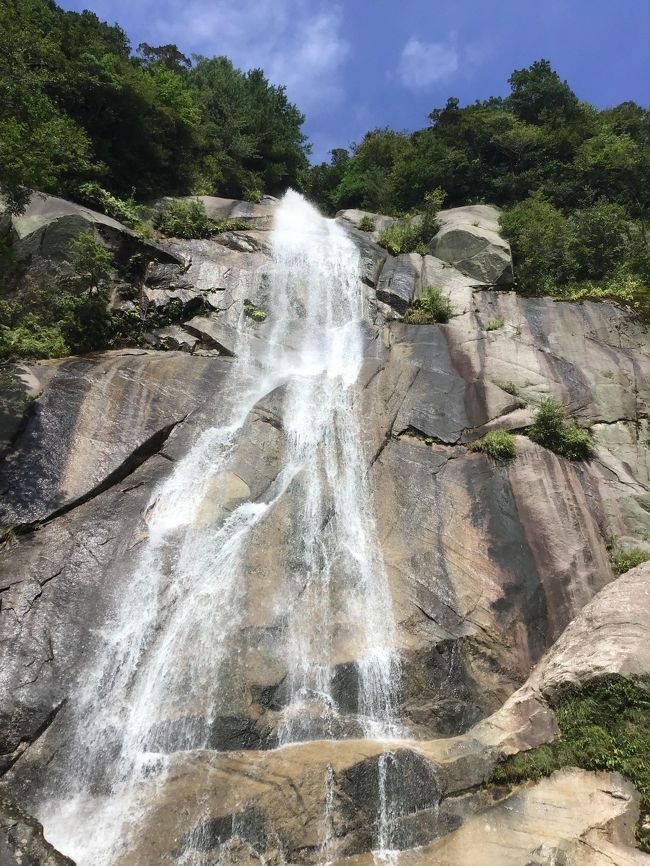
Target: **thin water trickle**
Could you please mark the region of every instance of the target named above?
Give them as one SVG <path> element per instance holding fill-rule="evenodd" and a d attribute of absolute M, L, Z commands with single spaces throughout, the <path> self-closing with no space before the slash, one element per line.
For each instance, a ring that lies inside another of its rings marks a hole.
<path fill-rule="evenodd" d="M 277 732 L 277 745 L 321 737 L 362 736 L 395 737 L 400 733 L 395 704 L 399 668 L 390 592 L 378 542 L 362 450 L 359 408 L 354 396 L 364 351 L 359 251 L 337 223 L 323 218 L 299 194 L 288 192 L 278 207 L 272 237 L 266 346 L 254 354 L 243 331 L 227 386 L 214 397 L 226 406 L 221 425 L 205 430 L 152 497 L 145 514 L 149 533 L 118 610 L 105 628 L 101 651 L 77 698 L 77 728 L 67 760 L 66 789 L 45 802 L 40 811 L 48 839 L 82 866 L 111 866 L 130 845 L 146 818 L 147 805 L 138 797 L 144 781 L 164 787 L 171 751 L 207 747 L 215 723 L 229 654 L 237 653 L 248 583 L 256 578 L 245 567 L 252 536 L 262 534 L 280 500 L 290 501 L 292 573 L 285 575 L 288 597 L 282 600 L 282 656 L 286 661 L 286 695 Z M 254 405 L 280 387 L 283 391 L 281 418 L 285 441 L 279 472 L 263 501 L 244 501 L 222 510 L 204 507 L 227 476 Z M 342 700 L 338 674 L 355 668 Z M 286 552 L 277 550 L 279 567 L 287 561 Z M 327 797 L 333 796 L 333 780 L 328 777 Z M 190 851 L 183 862 L 193 863 Z"/>

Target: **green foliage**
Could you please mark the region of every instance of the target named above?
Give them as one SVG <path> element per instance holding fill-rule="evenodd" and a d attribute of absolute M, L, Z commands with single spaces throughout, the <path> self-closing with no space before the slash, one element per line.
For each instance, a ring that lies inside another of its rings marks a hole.
<path fill-rule="evenodd" d="M 142 234 L 148 233 L 140 214 L 140 210 L 133 198 L 123 199 L 113 195 L 93 180 L 80 185 L 78 192 L 78 197 L 82 203 L 107 215 L 119 221 L 125 225 Z"/>
<path fill-rule="evenodd" d="M 544 447 L 570 460 L 584 460 L 592 456 L 595 446 L 593 440 L 587 432 L 574 423 L 567 421 L 565 409 L 556 401 L 550 398 L 544 398 L 541 403 L 536 413 L 534 421 L 528 432 L 529 438 Z"/>
<path fill-rule="evenodd" d="M 242 74 L 226 57 L 209 58 L 199 57 L 188 74 L 188 85 L 200 116 L 198 156 L 195 167 L 195 193 L 218 194 L 258 201 L 261 197 L 261 190 L 273 194 L 281 193 L 289 186 L 299 186 L 301 177 L 307 169 L 306 140 L 300 129 L 305 117 L 288 101 L 284 87 L 269 84 L 259 68 Z"/>
<path fill-rule="evenodd" d="M 487 433 L 483 437 L 468 444 L 467 448 L 471 451 L 484 453 L 493 459 L 502 461 L 512 459 L 516 457 L 516 441 L 513 435 L 508 431 L 499 429 Z"/>
<path fill-rule="evenodd" d="M 425 195 L 422 210 L 418 213 L 409 215 L 392 223 L 385 228 L 380 235 L 378 243 L 394 255 L 416 252 L 424 255 L 428 253 L 428 245 L 438 229 L 437 214 L 446 196 L 444 190 L 438 188 Z"/>
<path fill-rule="evenodd" d="M 647 283 L 642 276 L 635 275 L 635 271 L 645 271 L 643 259 L 646 246 L 640 236 L 641 230 L 629 220 L 623 207 L 617 204 L 601 204 L 572 212 L 568 217 L 537 193 L 503 212 L 500 227 L 512 246 L 518 289 L 529 294 L 549 294 L 561 299 L 612 298 L 634 306 L 639 293 Z"/>
<path fill-rule="evenodd" d="M 80 287 L 87 289 L 96 287 L 103 283 L 107 282 L 112 278 L 114 270 L 113 265 L 113 254 L 96 241 L 93 230 L 80 233 L 80 234 L 70 242 L 69 247 L 70 260 L 74 274 L 74 279 Z"/>
<path fill-rule="evenodd" d="M 260 189 L 254 188 L 248 188 L 243 190 L 243 200 L 254 203 L 260 203 L 263 197 L 263 193 Z"/>
<path fill-rule="evenodd" d="M 620 772 L 631 780 L 641 795 L 641 819 L 637 828 L 637 841 L 642 850 L 650 853 L 650 833 L 642 827 L 650 811 L 650 699 L 648 678 L 629 680 L 615 675 L 594 679 L 582 688 L 568 687 L 560 694 L 556 708 L 560 737 L 552 743 L 508 759 L 496 767 L 491 782 L 515 784 L 544 777 L 558 769 L 575 766 L 588 770 L 604 770 Z"/>
<path fill-rule="evenodd" d="M 261 322 L 266 320 L 267 314 L 264 310 L 247 301 L 244 305 L 244 315 L 256 322 Z"/>
<path fill-rule="evenodd" d="M 537 193 L 503 212 L 500 222 L 502 233 L 511 242 L 518 289 L 533 294 L 553 294 L 557 286 L 570 280 L 575 272 L 570 250 L 568 222 L 560 210 Z"/>
<path fill-rule="evenodd" d="M 615 544 L 610 552 L 615 574 L 620 575 L 645 562 L 650 560 L 650 554 L 645 550 L 641 548 L 622 548 Z"/>
<path fill-rule="evenodd" d="M 211 220 L 208 216 L 203 203 L 197 199 L 187 200 L 169 200 L 157 215 L 155 221 L 160 231 L 171 237 L 190 239 L 208 238 L 215 234 L 231 231 L 244 231 L 249 229 L 250 225 L 246 220 L 225 218 L 218 220 Z"/>
<path fill-rule="evenodd" d="M 204 206 L 200 200 L 191 199 L 189 200 L 172 200 L 167 202 L 161 212 L 157 215 L 156 222 L 157 227 L 166 235 L 172 237 L 190 239 L 197 239 L 210 237 L 215 231 L 214 225 L 209 219 Z"/>
<path fill-rule="evenodd" d="M 405 253 L 415 252 L 422 242 L 421 235 L 418 224 L 413 222 L 413 218 L 407 218 L 390 224 L 382 231 L 378 239 L 378 243 L 386 249 L 393 255 L 397 255 Z"/>
<path fill-rule="evenodd" d="M 0 302 L 0 319 L 4 324 L 0 326 L 0 359 L 7 360 L 34 359 L 63 357 L 72 353 L 90 351 L 106 346 L 110 330 L 110 316 L 107 310 L 107 298 L 102 290 L 75 292 L 49 286 L 41 287 L 31 283 L 13 297 Z"/>
<path fill-rule="evenodd" d="M 451 304 L 449 298 L 443 295 L 440 289 L 434 286 L 428 286 L 420 297 L 414 300 L 404 315 L 404 321 L 410 324 L 423 324 L 444 323 L 448 322 L 452 312 Z"/>
<path fill-rule="evenodd" d="M 501 329 L 505 323 L 505 319 L 502 317 L 498 317 L 490 320 L 489 319 L 485 326 L 485 331 L 492 331 Z"/>
<path fill-rule="evenodd" d="M 358 227 L 361 231 L 368 232 L 373 232 L 376 226 L 375 221 L 369 215 L 365 215 L 359 222 Z"/>
<path fill-rule="evenodd" d="M 127 201 L 133 190 L 138 201 L 154 196 L 198 192 L 257 199 L 262 189 L 274 193 L 299 184 L 307 168 L 307 145 L 300 129 L 304 116 L 287 100 L 284 88 L 270 84 L 259 69 L 244 73 L 234 68 L 227 58 L 198 58 L 194 64 L 173 45 L 153 46 L 142 43 L 134 57 L 123 29 L 103 23 L 92 12 L 66 12 L 50 0 L 5 0 L 0 6 L 0 184 L 13 210 L 20 210 L 32 188 L 72 197 L 85 183 L 101 183 L 100 189 Z"/>
<path fill-rule="evenodd" d="M 234 219 L 227 218 L 215 221 L 212 221 L 213 232 L 218 233 L 240 231 L 246 231 L 250 229 L 250 224 L 245 220 L 233 218 Z"/>

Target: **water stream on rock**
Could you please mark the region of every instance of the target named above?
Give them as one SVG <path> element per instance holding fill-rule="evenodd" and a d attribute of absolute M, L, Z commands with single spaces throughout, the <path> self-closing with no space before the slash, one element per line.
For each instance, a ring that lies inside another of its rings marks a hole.
<path fill-rule="evenodd" d="M 274 747 L 310 739 L 354 736 L 389 738 L 399 734 L 395 703 L 399 672 L 391 599 L 376 532 L 363 455 L 357 384 L 364 352 L 359 251 L 337 223 L 323 218 L 296 193 L 288 192 L 278 207 L 272 237 L 272 260 L 268 276 L 268 322 L 265 341 L 247 337 L 253 327 L 242 318 L 240 342 L 227 385 L 214 398 L 224 404 L 221 421 L 203 432 L 151 498 L 146 514 L 148 534 L 115 618 L 107 623 L 94 669 L 86 677 L 78 702 L 76 735 L 68 756 L 65 789 L 52 796 L 40 811 L 48 839 L 81 866 L 110 866 L 121 859 L 147 816 L 138 793 L 145 782 L 162 790 L 173 752 L 217 747 L 229 673 L 241 655 L 247 591 L 257 575 L 247 564 L 252 544 L 278 545 L 277 535 L 264 536 L 281 506 L 289 516 L 277 558 L 285 591 L 277 613 L 281 645 L 275 654 L 285 660 L 284 695 L 275 725 Z M 270 396 L 276 396 L 284 438 L 278 471 L 262 496 L 252 502 L 232 467 L 255 406 Z M 332 810 L 333 780 L 330 766 L 326 783 L 326 810 Z M 323 855 L 326 860 L 332 817 L 326 811 Z M 354 686 L 340 690 L 341 671 Z M 193 863 L 190 849 L 182 862 Z"/>

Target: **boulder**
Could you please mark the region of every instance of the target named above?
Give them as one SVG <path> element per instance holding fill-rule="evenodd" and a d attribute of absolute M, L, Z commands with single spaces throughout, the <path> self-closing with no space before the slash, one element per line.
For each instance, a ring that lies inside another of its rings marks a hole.
<path fill-rule="evenodd" d="M 553 697 L 561 687 L 568 684 L 580 687 L 596 677 L 615 674 L 627 677 L 650 675 L 650 563 L 644 563 L 623 574 L 599 592 L 580 612 L 565 630 L 531 676 L 529 684 L 537 688 L 547 697 Z"/>
<path fill-rule="evenodd" d="M 376 242 L 384 230 L 393 223 L 397 221 L 397 218 L 371 212 L 355 209 L 345 209 L 337 212 L 336 217 L 339 220 L 343 220 L 349 223 L 356 228 L 359 228 L 361 223 L 365 220 L 369 221 L 375 227 L 367 233 L 370 239 Z"/>
<path fill-rule="evenodd" d="M 452 265 L 460 271 L 485 283 L 493 285 L 505 285 L 514 282 L 511 251 L 508 242 L 500 236 L 498 223 L 499 209 L 489 205 L 473 205 L 440 211 L 437 217 L 441 227 L 429 245 L 431 253 L 438 258 Z"/>
<path fill-rule="evenodd" d="M 380 274 L 376 288 L 377 297 L 382 301 L 388 304 L 399 312 L 405 312 L 421 287 L 422 267 L 422 256 L 415 253 L 399 255 L 388 259 Z"/>
<path fill-rule="evenodd" d="M 67 261 L 69 244 L 80 232 L 91 230 L 96 231 L 105 243 L 114 250 L 118 262 L 125 263 L 135 254 L 143 255 L 146 259 L 179 265 L 182 261 L 167 249 L 142 238 L 116 220 L 81 205 L 39 192 L 33 192 L 24 212 L 12 218 L 13 236 L 12 247 L 19 261 L 29 260 L 31 264 L 30 272 L 37 276 L 51 277 L 51 268 L 46 262 L 60 263 Z"/>
<path fill-rule="evenodd" d="M 197 316 L 185 323 L 184 328 L 191 334 L 196 336 L 209 347 L 214 347 L 223 355 L 235 357 L 238 338 L 237 330 L 218 317 Z"/>
<path fill-rule="evenodd" d="M 172 325 L 167 327 L 158 329 L 153 332 L 154 345 L 165 350 L 175 350 L 189 353 L 191 354 L 200 343 L 199 338 L 190 334 L 182 327 L 178 325 Z"/>
<path fill-rule="evenodd" d="M 457 316 L 471 311 L 473 304 L 473 291 L 480 286 L 475 279 L 468 276 L 446 262 L 434 256 L 426 255 L 423 259 L 420 287 L 415 294 L 416 298 L 429 287 L 434 287 L 440 289 L 443 295 L 449 298 L 453 315 Z"/>
<path fill-rule="evenodd" d="M 400 866 L 425 866 L 434 862 L 451 866 L 467 866 L 474 863 L 483 866 L 547 866 L 553 864 L 580 866 L 585 862 L 607 864 L 648 864 L 650 858 L 634 851 L 634 822 L 638 812 L 638 797 L 631 784 L 615 773 L 593 773 L 572 769 L 560 771 L 534 785 L 526 787 L 481 813 L 468 819 L 459 829 L 425 846 L 403 851 L 391 851 L 390 862 Z M 349 866 L 371 866 L 375 861 L 371 853 L 335 862 Z M 592 839 L 611 844 L 602 850 L 602 859 L 594 859 Z M 618 856 L 608 861 L 605 854 L 608 848 Z"/>

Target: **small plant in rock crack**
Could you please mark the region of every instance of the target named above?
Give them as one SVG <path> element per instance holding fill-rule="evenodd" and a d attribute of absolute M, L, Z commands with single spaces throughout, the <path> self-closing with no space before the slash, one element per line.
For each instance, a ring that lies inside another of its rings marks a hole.
<path fill-rule="evenodd" d="M 518 396 L 518 389 L 516 384 L 510 380 L 506 382 L 502 382 L 496 383 L 502 390 L 509 394 L 513 396 Z"/>
<path fill-rule="evenodd" d="M 594 441 L 588 433 L 573 422 L 567 420 L 566 411 L 560 403 L 550 398 L 544 398 L 541 403 L 536 413 L 534 422 L 528 432 L 529 438 L 540 445 L 570 460 L 584 460 L 590 458 L 593 454 L 595 447 Z"/>
<path fill-rule="evenodd" d="M 485 331 L 494 331 L 499 329 L 503 327 L 505 323 L 504 317 L 497 317 L 499 318 L 492 319 L 487 322 L 485 326 Z"/>
<path fill-rule="evenodd" d="M 452 312 L 451 304 L 449 298 L 443 295 L 440 289 L 434 286 L 429 286 L 420 297 L 414 300 L 404 316 L 404 322 L 411 324 L 425 324 L 444 323 L 448 322 Z"/>
<path fill-rule="evenodd" d="M 358 225 L 358 229 L 365 232 L 374 232 L 376 225 L 375 221 L 369 215 L 365 215 L 360 221 Z"/>
<path fill-rule="evenodd" d="M 12 543 L 16 540 L 16 533 L 14 527 L 0 527 L 0 546 L 8 545 Z"/>
<path fill-rule="evenodd" d="M 468 444 L 468 450 L 483 453 L 492 458 L 499 461 L 511 460 L 515 458 L 517 452 L 516 441 L 512 434 L 505 430 L 495 430 L 487 433 L 483 437 Z"/>
<path fill-rule="evenodd" d="M 637 547 L 624 548 L 619 545 L 616 539 L 608 547 L 611 561 L 614 570 L 617 575 L 623 574 L 635 567 L 650 560 L 650 553 L 644 549 Z"/>
<path fill-rule="evenodd" d="M 244 312 L 245 316 L 256 322 L 261 322 L 265 321 L 267 317 L 267 313 L 260 308 L 249 302 L 244 303 Z"/>

